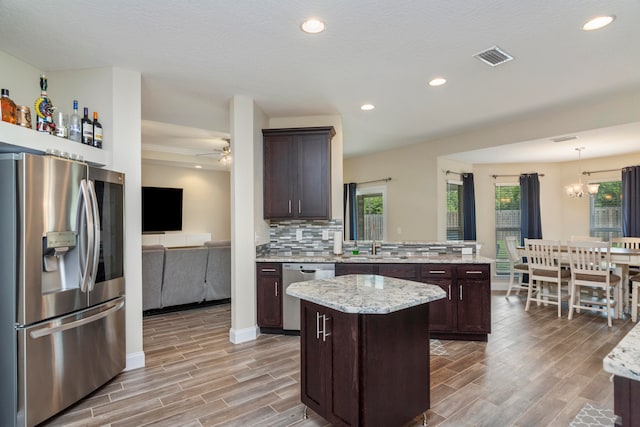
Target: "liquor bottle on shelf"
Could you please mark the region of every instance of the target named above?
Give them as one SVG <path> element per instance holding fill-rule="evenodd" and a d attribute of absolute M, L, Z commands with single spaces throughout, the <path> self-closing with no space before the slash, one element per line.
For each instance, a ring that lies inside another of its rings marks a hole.
<path fill-rule="evenodd" d="M 69 122 L 69 139 L 78 142 L 82 142 L 82 136 L 81 121 L 80 117 L 78 113 L 78 101 L 74 99 L 73 104 L 73 113 L 70 117 Z"/>
<path fill-rule="evenodd" d="M 3 121 L 13 124 L 17 124 L 17 112 L 16 105 L 13 100 L 9 97 L 9 89 L 1 89 L 0 108 Z"/>
<path fill-rule="evenodd" d="M 102 126 L 98 121 L 98 113 L 94 111 L 93 114 L 93 146 L 101 149 L 102 147 L 103 131 Z"/>
<path fill-rule="evenodd" d="M 36 130 L 52 134 L 55 132 L 55 124 L 53 120 L 53 111 L 55 108 L 47 95 L 47 79 L 43 73 L 40 78 L 40 82 L 41 94 L 39 98 L 37 98 L 34 105 L 37 118 Z"/>
<path fill-rule="evenodd" d="M 89 119 L 88 114 L 88 108 L 84 106 L 84 115 L 81 121 L 82 135 L 82 143 L 88 145 L 93 146 L 93 122 Z"/>

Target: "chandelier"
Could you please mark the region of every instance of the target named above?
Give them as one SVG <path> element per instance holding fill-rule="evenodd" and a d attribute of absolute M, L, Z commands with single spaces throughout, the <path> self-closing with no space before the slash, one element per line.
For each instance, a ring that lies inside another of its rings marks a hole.
<path fill-rule="evenodd" d="M 581 180 L 582 175 L 581 168 L 581 151 L 584 150 L 584 147 L 579 147 L 574 149 L 578 152 L 578 182 L 576 183 L 565 186 L 565 190 L 568 196 L 575 198 L 582 198 L 586 194 L 590 195 L 594 195 L 598 193 L 599 184 L 587 184 L 586 188 L 587 192 L 585 194 L 585 187 Z"/>

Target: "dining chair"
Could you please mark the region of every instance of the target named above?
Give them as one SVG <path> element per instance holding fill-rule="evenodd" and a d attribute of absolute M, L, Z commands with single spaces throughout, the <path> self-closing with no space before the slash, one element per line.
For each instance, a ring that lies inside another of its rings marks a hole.
<path fill-rule="evenodd" d="M 603 238 L 599 237 L 591 236 L 586 236 L 572 235 L 570 239 L 570 241 L 581 241 L 585 242 L 586 241 L 590 241 L 601 242 Z"/>
<path fill-rule="evenodd" d="M 528 286 L 523 284 L 523 275 L 528 272 L 528 267 L 527 263 L 522 261 L 522 256 L 518 253 L 517 246 L 517 238 L 514 236 L 507 236 L 504 240 L 509 259 L 510 268 L 510 272 L 508 289 L 506 294 L 506 298 L 509 298 L 512 288 L 516 288 L 516 294 L 518 295 L 521 289 L 528 289 Z M 514 284 L 515 274 L 518 273 L 518 283 Z"/>
<path fill-rule="evenodd" d="M 578 313 L 583 309 L 598 312 L 606 313 L 609 328 L 612 326 L 612 308 L 617 318 L 618 305 L 616 288 L 621 282 L 621 277 L 611 272 L 611 242 L 600 242 L 586 241 L 584 242 L 568 242 L 568 248 L 571 276 L 571 285 L 569 311 L 568 319 L 572 319 L 574 308 Z M 592 290 L 602 291 L 595 294 Z M 591 292 L 583 293 L 584 289 Z"/>
<path fill-rule="evenodd" d="M 640 284 L 640 273 L 630 278 L 632 286 L 632 295 L 631 316 L 633 322 L 637 322 L 638 310 L 638 296 Z"/>
<path fill-rule="evenodd" d="M 561 245 L 560 241 L 554 240 L 532 239 L 525 239 L 525 251 L 527 260 L 529 275 L 529 281 L 527 299 L 525 311 L 529 310 L 531 302 L 557 305 L 558 317 L 561 317 L 561 307 L 563 299 L 569 299 L 569 292 L 563 293 L 562 290 L 563 285 L 567 285 L 567 292 L 570 276 L 570 272 L 562 267 L 559 259 L 560 255 Z M 555 286 L 556 290 L 555 294 L 551 293 L 551 286 Z M 546 285 L 549 292 L 543 293 Z"/>

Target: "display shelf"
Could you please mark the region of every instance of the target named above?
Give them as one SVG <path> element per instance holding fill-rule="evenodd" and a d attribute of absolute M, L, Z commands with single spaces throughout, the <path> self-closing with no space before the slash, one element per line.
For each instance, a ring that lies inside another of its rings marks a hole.
<path fill-rule="evenodd" d="M 99 149 L 85 145 L 66 139 L 43 133 L 27 128 L 5 122 L 0 121 L 0 152 L 27 152 L 37 154 L 44 154 L 56 151 L 63 157 L 69 157 L 69 156 L 83 159 L 87 163 L 98 166 L 105 166 L 109 164 L 108 159 L 108 152 L 103 149 Z"/>

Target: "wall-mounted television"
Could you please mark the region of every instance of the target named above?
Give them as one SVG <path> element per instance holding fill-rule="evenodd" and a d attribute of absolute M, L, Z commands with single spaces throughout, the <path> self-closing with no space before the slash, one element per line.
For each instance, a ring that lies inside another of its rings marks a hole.
<path fill-rule="evenodd" d="M 142 233 L 159 233 L 167 231 L 178 231 L 182 230 L 182 212 L 183 192 L 183 188 L 146 187 L 142 187 Z"/>

